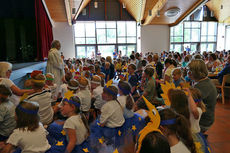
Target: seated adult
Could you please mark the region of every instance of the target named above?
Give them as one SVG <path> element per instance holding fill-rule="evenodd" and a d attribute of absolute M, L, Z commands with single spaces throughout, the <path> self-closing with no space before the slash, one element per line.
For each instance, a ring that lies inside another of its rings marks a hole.
<path fill-rule="evenodd" d="M 224 75 L 229 74 L 230 74 L 230 56 L 229 54 L 224 68 L 220 73 L 219 71 L 217 78 L 218 76 L 218 80 L 221 85 L 223 80 Z"/>
<path fill-rule="evenodd" d="M 215 70 L 216 66 L 217 68 L 221 63 L 217 58 L 215 54 L 214 53 L 210 53 L 212 54 L 209 54 L 209 58 L 207 63 L 206 64 L 209 71 L 211 71 Z"/>
<path fill-rule="evenodd" d="M 14 103 L 16 106 L 19 102 L 19 97 L 18 99 L 15 95 L 19 96 L 23 96 L 22 95 L 27 92 L 31 92 L 34 90 L 21 89 L 16 86 L 9 78 L 10 78 L 12 71 L 12 64 L 8 62 L 0 62 L 0 84 L 2 84 L 9 88 L 10 88 L 13 93 L 14 94 L 10 97 L 10 101 Z"/>

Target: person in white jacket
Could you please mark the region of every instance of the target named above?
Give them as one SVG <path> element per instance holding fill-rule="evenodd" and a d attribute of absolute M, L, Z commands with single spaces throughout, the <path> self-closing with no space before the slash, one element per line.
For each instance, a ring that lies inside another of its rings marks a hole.
<path fill-rule="evenodd" d="M 54 40 L 51 45 L 51 48 L 48 54 L 48 58 L 46 70 L 46 73 L 52 73 L 54 76 L 54 83 L 56 83 L 58 87 L 59 87 L 62 81 L 62 79 L 64 75 L 64 64 L 59 51 L 61 47 L 61 45 L 59 41 L 58 40 Z"/>

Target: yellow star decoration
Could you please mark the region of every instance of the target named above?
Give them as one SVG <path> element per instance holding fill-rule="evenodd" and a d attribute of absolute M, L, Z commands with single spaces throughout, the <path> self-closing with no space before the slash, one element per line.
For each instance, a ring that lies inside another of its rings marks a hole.
<path fill-rule="evenodd" d="M 72 73 L 75 72 L 75 69 L 70 69 L 71 74 Z"/>
<path fill-rule="evenodd" d="M 161 94 L 162 98 L 164 99 L 165 105 L 170 106 L 171 104 L 168 97 L 168 91 L 171 89 L 182 89 L 179 87 L 175 87 L 174 83 L 170 83 L 166 82 L 166 84 L 161 84 L 161 87 L 163 91 L 163 94 Z"/>
<path fill-rule="evenodd" d="M 123 73 L 125 77 L 125 81 L 128 81 L 129 75 L 129 73 L 127 72 L 123 72 Z"/>
<path fill-rule="evenodd" d="M 64 100 L 65 98 L 69 100 L 73 95 L 74 97 L 73 91 L 68 90 L 64 95 Z"/>
<path fill-rule="evenodd" d="M 97 124 L 99 127 L 101 125 L 98 121 Z"/>
<path fill-rule="evenodd" d="M 120 137 L 121 135 L 121 131 L 119 129 L 118 134 Z"/>
<path fill-rule="evenodd" d="M 140 122 L 142 120 L 140 116 L 139 118 L 138 118 Z"/>
<path fill-rule="evenodd" d="M 142 96 L 147 106 L 149 111 L 148 110 L 148 115 L 150 119 L 150 121 L 139 133 L 138 144 L 137 153 L 139 153 L 141 148 L 142 142 L 146 135 L 151 132 L 153 131 L 157 131 L 157 132 L 161 133 L 161 132 L 158 128 L 160 124 L 160 116 L 157 110 L 154 105 L 153 105 L 143 96 Z"/>
<path fill-rule="evenodd" d="M 106 83 L 106 87 L 108 87 L 112 85 L 113 81 L 112 79 L 110 80 Z"/>
<path fill-rule="evenodd" d="M 67 134 L 66 133 L 63 129 L 61 132 L 61 133 L 63 136 Z"/>
<path fill-rule="evenodd" d="M 104 143 L 104 137 L 102 137 L 98 139 L 99 143 L 102 144 Z"/>
<path fill-rule="evenodd" d="M 64 146 L 63 141 L 58 141 L 56 145 L 57 146 L 63 146 L 63 144 Z"/>
<path fill-rule="evenodd" d="M 132 125 L 132 130 L 135 131 L 136 130 L 136 126 L 134 125 Z"/>
<path fill-rule="evenodd" d="M 200 142 L 195 142 L 195 145 L 197 153 L 204 153 L 201 149 L 202 146 Z"/>
<path fill-rule="evenodd" d="M 191 87 L 189 82 L 184 82 L 186 83 L 182 83 L 182 87 L 183 89 L 188 88 L 190 88 Z"/>
<path fill-rule="evenodd" d="M 86 153 L 88 153 L 88 151 L 89 153 L 88 148 L 83 148 L 83 151 Z"/>
<path fill-rule="evenodd" d="M 210 153 L 211 153 L 211 151 L 210 147 L 207 147 L 209 152 Z"/>
<path fill-rule="evenodd" d="M 22 97 L 21 95 L 20 101 L 21 101 L 25 100 L 28 96 L 27 92 L 26 94 L 25 92 Z"/>
<path fill-rule="evenodd" d="M 115 149 L 113 153 L 119 153 L 117 149 Z"/>

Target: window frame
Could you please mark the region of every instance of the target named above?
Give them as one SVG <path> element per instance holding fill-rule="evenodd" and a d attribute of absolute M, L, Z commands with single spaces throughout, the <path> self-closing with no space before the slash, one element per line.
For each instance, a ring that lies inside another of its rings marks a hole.
<path fill-rule="evenodd" d="M 213 52 L 214 50 L 215 52 L 217 45 L 218 27 L 218 22 L 213 22 L 212 20 L 212 23 L 215 23 L 216 33 L 215 31 L 214 35 L 210 35 L 208 34 L 209 24 L 207 24 L 211 22 L 195 21 L 183 21 L 185 22 L 181 23 L 183 33 L 180 35 L 175 35 L 175 25 L 174 27 L 170 27 L 170 46 L 170 50 L 175 50 L 175 45 L 179 45 L 178 44 L 182 45 L 180 52 L 184 51 L 185 44 L 189 44 L 192 45 L 196 44 L 197 45 L 196 48 L 197 51 L 201 51 L 201 46 L 202 44 L 214 44 Z M 192 30 L 195 29 L 199 29 L 199 41 L 192 41 Z M 190 41 L 185 41 L 185 30 L 186 30 L 189 29 L 190 33 Z M 206 35 L 202 35 L 202 32 L 203 28 L 202 23 L 207 23 L 206 27 L 207 33 L 206 31 Z M 182 40 L 184 41 L 179 42 L 175 42 L 174 39 L 176 37 L 182 37 Z M 214 41 L 208 41 L 208 37 L 210 36 L 214 36 Z M 197 27 L 192 27 L 193 23 L 199 23 L 199 26 Z M 202 36 L 205 36 L 207 39 L 205 41 L 201 41 Z M 191 25 L 188 27 L 186 27 L 187 22 L 188 23 Z M 208 48 L 207 45 L 206 45 L 206 49 Z M 173 37 L 173 41 L 171 40 Z M 172 45 L 173 47 L 172 49 L 171 47 Z M 171 32 L 171 30 L 172 30 L 174 31 Z M 209 51 L 208 49 L 207 51 Z"/>
<path fill-rule="evenodd" d="M 118 52 L 118 46 L 126 46 L 126 48 L 130 45 L 135 45 L 135 52 L 137 49 L 137 23 L 134 21 L 87 21 L 83 22 L 81 21 L 78 23 L 84 23 L 84 29 L 85 37 L 80 37 L 76 36 L 76 33 L 74 32 L 75 35 L 74 36 L 75 45 L 76 57 L 78 57 L 77 50 L 77 46 L 95 46 L 96 51 L 95 54 L 96 55 L 98 51 L 98 46 L 103 45 L 115 45 L 115 48 Z M 95 26 L 95 37 L 86 37 L 86 23 L 88 23 L 89 22 L 94 22 Z M 131 36 L 127 36 L 127 22 L 135 22 L 135 27 L 136 33 L 135 31 L 135 36 Z M 107 42 L 108 37 L 107 34 L 107 29 L 115 29 L 116 31 L 115 39 L 116 41 L 111 43 Z M 98 33 L 97 29 L 105 29 L 105 43 L 98 43 Z M 125 36 L 118 36 L 118 26 L 119 22 L 124 22 L 125 24 Z M 85 43 L 83 44 L 76 44 L 76 38 L 83 38 L 85 39 Z M 86 38 L 95 38 L 95 43 L 93 44 L 89 44 L 86 42 Z M 108 22 L 115 22 L 115 28 L 108 28 L 106 23 Z M 97 22 L 104 22 L 105 26 L 104 28 L 100 27 L 97 28 Z M 135 37 L 135 42 L 127 43 L 128 38 L 133 38 Z M 118 43 L 118 39 L 121 38 L 125 38 L 125 42 Z M 76 28 L 75 26 L 74 29 Z M 127 56 L 127 51 L 126 54 Z M 86 53 L 85 55 L 87 55 Z"/>

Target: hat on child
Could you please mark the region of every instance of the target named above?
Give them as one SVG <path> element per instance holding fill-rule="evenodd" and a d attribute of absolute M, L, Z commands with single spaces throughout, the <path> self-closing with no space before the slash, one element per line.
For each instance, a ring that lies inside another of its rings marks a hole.
<path fill-rule="evenodd" d="M 54 79 L 54 75 L 51 73 L 47 73 L 46 76 L 46 80 L 50 80 L 53 81 Z"/>
<path fill-rule="evenodd" d="M 99 85 L 101 84 L 101 80 L 100 76 L 96 75 L 95 74 L 92 78 L 91 83 L 93 83 Z"/>
<path fill-rule="evenodd" d="M 68 83 L 68 88 L 72 90 L 77 90 L 79 86 L 79 84 L 77 80 L 73 79 L 71 79 Z"/>
<path fill-rule="evenodd" d="M 78 78 L 79 86 L 84 88 L 85 87 L 89 84 L 87 79 L 84 77 L 82 76 Z"/>
<path fill-rule="evenodd" d="M 46 80 L 45 76 L 41 73 L 37 73 L 36 76 L 34 73 L 32 79 L 32 83 L 34 83 L 34 85 L 39 86 L 40 86 L 40 87 L 45 85 L 45 80 Z"/>

